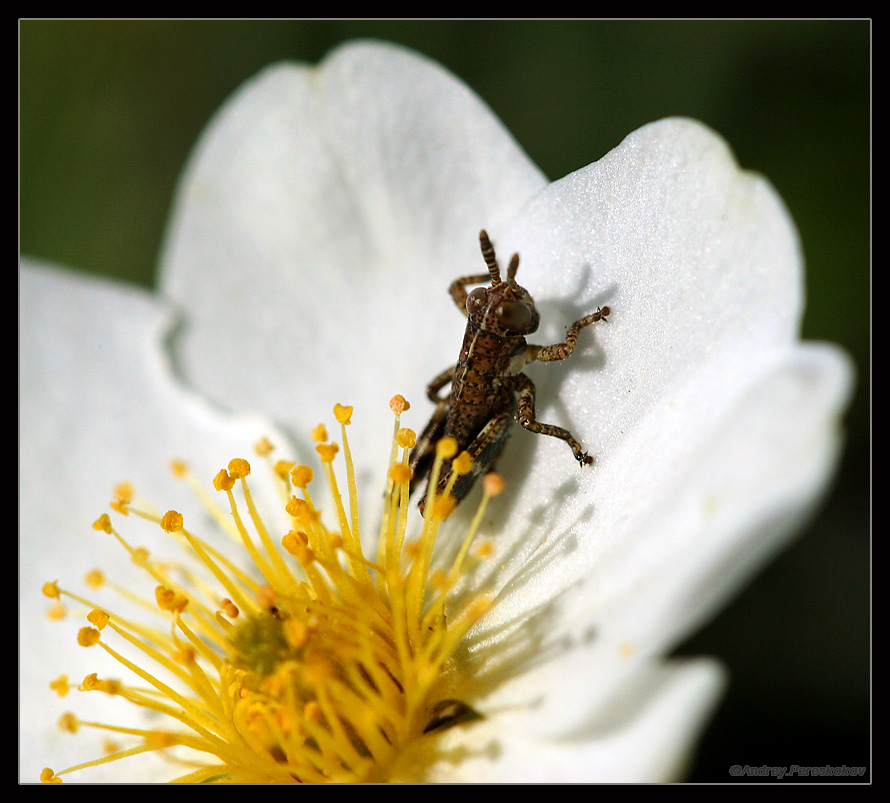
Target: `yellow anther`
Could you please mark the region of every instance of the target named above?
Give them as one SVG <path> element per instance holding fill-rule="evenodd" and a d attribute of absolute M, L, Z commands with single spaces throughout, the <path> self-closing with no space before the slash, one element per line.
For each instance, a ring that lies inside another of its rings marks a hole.
<path fill-rule="evenodd" d="M 283 460 L 284 459 L 275 462 L 273 469 L 278 477 L 285 481 L 294 466 L 293 461 Z"/>
<path fill-rule="evenodd" d="M 489 472 L 483 479 L 483 491 L 487 496 L 492 497 L 498 496 L 505 488 L 505 483 L 501 475 L 496 472 Z"/>
<path fill-rule="evenodd" d="M 312 549 L 307 546 L 300 545 L 294 554 L 301 566 L 306 567 L 315 561 L 315 555 Z"/>
<path fill-rule="evenodd" d="M 327 660 L 319 657 L 315 660 L 304 662 L 301 666 L 303 680 L 307 685 L 314 686 L 323 686 L 330 679 L 334 676 L 335 671 L 334 666 Z"/>
<path fill-rule="evenodd" d="M 88 621 L 101 631 L 107 624 L 111 617 L 106 612 L 99 609 L 94 609 L 88 613 L 87 617 Z"/>
<path fill-rule="evenodd" d="M 415 431 L 409 428 L 401 428 L 397 431 L 396 438 L 398 445 L 402 448 L 413 448 L 416 443 L 416 435 Z"/>
<path fill-rule="evenodd" d="M 258 591 L 256 597 L 260 606 L 267 610 L 271 610 L 276 607 L 276 594 L 273 588 L 267 585 L 261 587 Z"/>
<path fill-rule="evenodd" d="M 309 466 L 303 465 L 298 465 L 291 471 L 291 481 L 295 487 L 305 489 L 312 480 L 314 475 L 313 471 Z"/>
<path fill-rule="evenodd" d="M 120 681 L 99 679 L 96 673 L 91 673 L 85 677 L 79 687 L 80 692 L 95 691 L 102 691 L 110 695 L 119 694 L 121 687 Z"/>
<path fill-rule="evenodd" d="M 98 589 L 104 584 L 105 580 L 103 572 L 97 569 L 93 569 L 85 575 L 85 581 L 88 586 L 94 589 Z"/>
<path fill-rule="evenodd" d="M 60 598 L 60 593 L 57 585 L 58 581 L 46 582 L 42 587 L 42 591 L 45 596 L 56 599 Z"/>
<path fill-rule="evenodd" d="M 63 674 L 49 683 L 50 688 L 57 693 L 59 697 L 65 697 L 70 690 L 70 686 L 67 675 Z"/>
<path fill-rule="evenodd" d="M 100 634 L 99 630 L 89 627 L 84 627 L 79 630 L 77 639 L 80 646 L 87 647 L 95 646 L 100 640 Z"/>
<path fill-rule="evenodd" d="M 110 534 L 112 530 L 111 520 L 107 513 L 102 513 L 100 517 L 93 522 L 92 528 L 98 531 L 100 530 Z"/>
<path fill-rule="evenodd" d="M 410 403 L 401 395 L 397 393 L 390 401 L 390 407 L 394 414 L 398 415 L 410 409 Z"/>
<path fill-rule="evenodd" d="M 173 660 L 177 663 L 184 666 L 189 666 L 195 662 L 195 652 L 191 647 L 181 646 L 172 656 Z"/>
<path fill-rule="evenodd" d="M 311 510 L 309 503 L 305 500 L 293 495 L 285 506 L 285 511 L 291 516 L 300 520 L 309 519 Z"/>
<path fill-rule="evenodd" d="M 160 527 L 166 532 L 170 533 L 177 532 L 183 529 L 183 515 L 171 509 L 161 517 Z"/>
<path fill-rule="evenodd" d="M 268 438 L 264 436 L 254 446 L 255 453 L 261 456 L 267 455 L 273 451 L 275 447 Z"/>
<path fill-rule="evenodd" d="M 310 431 L 310 436 L 313 441 L 317 443 L 321 443 L 328 440 L 327 432 L 324 424 L 319 424 Z"/>
<path fill-rule="evenodd" d="M 494 547 L 492 543 L 488 541 L 481 541 L 475 548 L 474 553 L 478 559 L 489 559 L 494 553 Z"/>
<path fill-rule="evenodd" d="M 305 720 L 316 724 L 322 721 L 323 717 L 322 711 L 318 703 L 314 700 L 310 700 L 304 705 L 303 714 Z"/>
<path fill-rule="evenodd" d="M 328 543 L 331 549 L 334 550 L 343 549 L 344 544 L 342 535 L 338 533 L 331 533 L 328 539 Z"/>
<path fill-rule="evenodd" d="M 52 620 L 60 620 L 65 618 L 67 612 L 65 607 L 61 602 L 57 601 L 47 611 L 47 617 Z"/>
<path fill-rule="evenodd" d="M 170 467 L 172 473 L 177 479 L 181 479 L 187 476 L 189 469 L 187 463 L 184 461 L 179 459 L 171 460 Z"/>
<path fill-rule="evenodd" d="M 338 403 L 334 405 L 333 412 L 338 423 L 345 425 L 349 425 L 351 422 L 351 416 L 353 412 L 353 406 L 345 406 Z"/>
<path fill-rule="evenodd" d="M 452 466 L 453 471 L 459 475 L 464 475 L 470 472 L 472 468 L 473 462 L 471 455 L 466 451 L 464 451 L 453 461 Z"/>
<path fill-rule="evenodd" d="M 156 601 L 160 609 L 166 611 L 180 614 L 184 611 L 188 604 L 188 599 L 185 595 L 179 594 L 159 584 L 155 590 Z"/>
<path fill-rule="evenodd" d="M 221 469 L 215 476 L 213 480 L 213 486 L 218 491 L 230 491 L 234 486 L 235 481 L 225 469 Z"/>
<path fill-rule="evenodd" d="M 238 617 L 240 612 L 238 608 L 230 599 L 226 598 L 221 601 L 220 606 L 223 613 L 232 620 Z"/>
<path fill-rule="evenodd" d="M 332 463 L 339 449 L 337 443 L 323 444 L 316 445 L 316 450 L 323 463 Z"/>
<path fill-rule="evenodd" d="M 154 749 L 162 749 L 171 747 L 177 744 L 177 737 L 169 732 L 161 731 L 151 731 L 145 735 L 144 739 L 146 745 Z"/>
<path fill-rule="evenodd" d="M 99 681 L 97 673 L 91 673 L 84 677 L 84 678 L 80 685 L 79 690 L 83 692 L 95 690 L 100 688 L 101 681 Z"/>
<path fill-rule="evenodd" d="M 296 555 L 296 550 L 302 545 L 294 531 L 290 531 L 282 537 L 281 543 L 287 554 Z"/>
<path fill-rule="evenodd" d="M 491 603 L 489 599 L 483 597 L 473 601 L 468 608 L 465 615 L 467 620 L 471 622 L 476 622 L 489 610 Z"/>
<path fill-rule="evenodd" d="M 129 509 L 126 502 L 122 502 L 114 498 L 109 504 L 112 509 L 121 514 L 127 516 L 129 515 Z"/>
<path fill-rule="evenodd" d="M 132 483 L 126 481 L 120 483 L 115 487 L 113 492 L 116 500 L 125 505 L 131 503 L 134 491 Z"/>
<path fill-rule="evenodd" d="M 419 557 L 421 553 L 421 545 L 415 540 L 405 543 L 405 554 L 409 559 L 413 560 Z"/>
<path fill-rule="evenodd" d="M 58 725 L 60 729 L 71 733 L 76 733 L 79 727 L 79 723 L 75 715 L 69 712 L 63 714 L 58 721 Z"/>
<path fill-rule="evenodd" d="M 228 465 L 228 473 L 235 479 L 242 479 L 250 474 L 250 465 L 247 460 L 239 458 L 233 458 Z"/>
<path fill-rule="evenodd" d="M 138 547 L 133 550 L 131 557 L 133 563 L 138 566 L 143 566 L 147 564 L 149 559 L 149 550 L 144 547 Z"/>
<path fill-rule="evenodd" d="M 440 569 L 436 569 L 430 576 L 429 581 L 431 586 L 437 589 L 441 589 L 445 587 L 449 575 L 444 571 Z"/>
<path fill-rule="evenodd" d="M 294 650 L 300 650 L 309 640 L 310 631 L 306 624 L 299 620 L 295 619 L 290 619 L 283 623 L 282 629 L 285 639 L 289 647 Z"/>
<path fill-rule="evenodd" d="M 458 446 L 456 440 L 450 436 L 446 436 L 438 441 L 436 445 L 436 452 L 437 456 L 443 459 L 449 459 L 454 457 L 457 453 Z"/>
<path fill-rule="evenodd" d="M 55 775 L 54 771 L 50 768 L 44 768 L 41 772 L 40 777 L 41 783 L 62 783 L 62 779 Z"/>
<path fill-rule="evenodd" d="M 434 519 L 443 520 L 448 518 L 454 510 L 456 506 L 456 500 L 449 494 L 444 494 L 435 498 L 432 510 L 432 515 Z"/>
<path fill-rule="evenodd" d="M 389 479 L 395 484 L 400 485 L 409 483 L 413 475 L 413 473 L 409 466 L 407 466 L 402 463 L 396 463 L 390 467 L 388 474 Z"/>

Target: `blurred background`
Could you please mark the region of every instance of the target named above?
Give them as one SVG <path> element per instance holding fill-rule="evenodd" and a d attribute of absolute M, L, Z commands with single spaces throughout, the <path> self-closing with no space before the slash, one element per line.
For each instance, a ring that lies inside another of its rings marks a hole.
<path fill-rule="evenodd" d="M 402 43 L 438 61 L 473 88 L 491 107 L 541 169 L 554 180 L 595 161 L 637 127 L 666 115 L 686 115 L 703 121 L 726 138 L 743 167 L 765 173 L 783 197 L 800 229 L 807 261 L 808 306 L 803 336 L 841 343 L 857 361 L 858 390 L 847 420 L 848 443 L 835 488 L 808 530 L 708 627 L 680 648 L 678 653 L 716 655 L 730 667 L 731 686 L 688 772 L 691 781 L 730 782 L 729 765 L 866 766 L 870 772 L 870 335 L 871 25 L 869 21 L 309 21 L 21 21 L 20 26 L 20 251 L 87 272 L 152 286 L 166 218 L 177 178 L 197 137 L 213 112 L 240 84 L 269 63 L 282 59 L 316 62 L 341 41 L 370 37 Z"/>

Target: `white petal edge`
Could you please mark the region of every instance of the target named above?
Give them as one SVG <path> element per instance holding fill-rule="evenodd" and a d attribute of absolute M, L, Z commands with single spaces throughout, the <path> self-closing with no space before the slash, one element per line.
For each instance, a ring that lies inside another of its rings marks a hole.
<path fill-rule="evenodd" d="M 26 258 L 20 268 L 20 569 L 20 779 L 35 782 L 46 764 L 59 768 L 98 756 L 98 738 L 60 732 L 55 723 L 63 712 L 79 705 L 93 718 L 118 722 L 139 721 L 140 712 L 104 694 L 72 695 L 61 701 L 49 688 L 49 682 L 65 671 L 74 683 L 93 670 L 119 677 L 121 669 L 106 656 L 76 646 L 77 621 L 49 622 L 45 615 L 51 601 L 41 594 L 42 583 L 58 579 L 63 586 L 80 591 L 86 571 L 99 566 L 112 578 L 134 577 L 134 586 L 145 582 L 110 536 L 92 531 L 91 524 L 106 509 L 116 483 L 133 480 L 138 492 L 156 505 L 179 509 L 192 521 L 202 513 L 189 491 L 171 477 L 168 466 L 172 458 L 191 459 L 196 475 L 209 481 L 234 456 L 251 456 L 251 446 L 264 434 L 283 442 L 283 436 L 258 417 L 225 415 L 180 389 L 170 375 L 160 346 L 175 318 L 156 296 L 140 289 L 87 278 Z M 159 528 L 150 531 L 144 522 L 118 516 L 117 524 L 137 541 L 166 554 L 176 553 Z M 149 761 L 134 768 L 130 780 L 152 780 L 154 770 L 170 772 L 166 763 Z M 89 780 L 120 780 L 120 767 L 92 770 Z"/>

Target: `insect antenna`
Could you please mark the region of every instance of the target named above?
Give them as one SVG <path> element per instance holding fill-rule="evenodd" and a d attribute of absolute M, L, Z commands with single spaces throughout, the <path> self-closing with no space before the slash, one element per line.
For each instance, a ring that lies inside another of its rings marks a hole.
<path fill-rule="evenodd" d="M 488 268 L 491 277 L 492 287 L 501 283 L 500 272 L 494 249 L 488 236 L 486 231 L 482 229 L 479 235 L 483 258 Z"/>
<path fill-rule="evenodd" d="M 518 269 L 519 261 L 519 254 L 514 252 L 507 269 L 507 277 L 508 283 L 513 284 L 515 283 L 515 276 Z"/>

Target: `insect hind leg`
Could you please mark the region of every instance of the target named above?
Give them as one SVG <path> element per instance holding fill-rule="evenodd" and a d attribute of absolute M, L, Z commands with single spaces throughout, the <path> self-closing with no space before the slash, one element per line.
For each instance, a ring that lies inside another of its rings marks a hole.
<path fill-rule="evenodd" d="M 570 447 L 575 458 L 581 466 L 594 464 L 594 458 L 584 451 L 580 444 L 568 430 L 554 425 L 538 422 L 536 418 L 535 405 L 536 388 L 532 380 L 523 374 L 517 374 L 513 379 L 513 386 L 519 393 L 516 415 L 517 422 L 529 432 L 555 437 L 566 442 Z"/>
<path fill-rule="evenodd" d="M 490 420 L 466 449 L 472 460 L 471 470 L 467 473 L 456 476 L 450 494 L 455 504 L 463 500 L 468 494 L 480 476 L 493 470 L 495 462 L 503 451 L 509 437 L 512 416 L 510 412 L 502 412 Z M 445 493 L 453 473 L 451 460 L 444 461 L 436 492 L 437 496 Z M 418 504 L 420 511 L 424 514 L 429 495 L 429 488 Z"/>
<path fill-rule="evenodd" d="M 441 400 L 427 425 L 416 442 L 409 459 L 409 465 L 412 471 L 412 478 L 410 484 L 410 493 L 413 494 L 420 480 L 428 474 L 435 456 L 435 444 L 443 435 L 447 417 L 448 407 L 447 400 Z"/>

